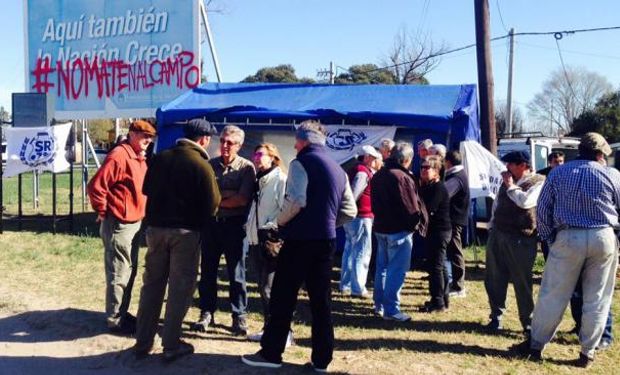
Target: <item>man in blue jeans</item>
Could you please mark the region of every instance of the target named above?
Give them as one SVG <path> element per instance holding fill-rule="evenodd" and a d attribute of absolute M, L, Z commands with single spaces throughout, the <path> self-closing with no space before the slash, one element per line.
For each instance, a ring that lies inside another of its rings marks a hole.
<path fill-rule="evenodd" d="M 365 298 L 369 297 L 366 285 L 372 249 L 372 228 L 373 216 L 371 205 L 371 193 L 370 182 L 374 174 L 379 168 L 382 158 L 381 154 L 371 145 L 364 145 L 361 150 L 363 161 L 358 163 L 349 170 L 349 179 L 351 183 L 351 187 L 358 211 L 357 218 L 343 226 L 345 233 L 345 245 L 342 258 L 340 288 L 341 292 L 356 297 Z"/>
<path fill-rule="evenodd" d="M 377 253 L 374 292 L 375 314 L 386 320 L 391 320 L 403 322 L 411 320 L 411 317 L 400 310 L 400 294 L 411 259 L 413 233 L 418 227 L 422 213 L 416 184 L 414 178 L 409 170 L 414 154 L 411 144 L 402 142 L 396 145 L 392 152 L 391 156 L 385 163 L 385 167 L 375 174 L 371 182 L 371 203 L 375 217 L 374 224 L 375 235 L 377 240 Z"/>

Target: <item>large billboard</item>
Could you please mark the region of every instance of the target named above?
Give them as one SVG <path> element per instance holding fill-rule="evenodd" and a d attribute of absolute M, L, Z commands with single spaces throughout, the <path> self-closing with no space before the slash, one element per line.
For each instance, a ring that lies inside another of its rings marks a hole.
<path fill-rule="evenodd" d="M 75 119 L 154 116 L 155 110 L 188 89 L 196 87 L 200 82 L 199 0 L 24 0 L 25 4 L 26 62 L 26 91 L 49 93 L 55 97 L 56 119 Z"/>

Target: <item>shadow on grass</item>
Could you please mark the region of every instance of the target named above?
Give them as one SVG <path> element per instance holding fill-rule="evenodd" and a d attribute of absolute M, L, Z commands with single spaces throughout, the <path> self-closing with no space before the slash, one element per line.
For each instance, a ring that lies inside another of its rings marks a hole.
<path fill-rule="evenodd" d="M 97 215 L 93 212 L 86 212 L 84 213 L 75 213 L 73 220 L 73 231 L 71 231 L 71 223 L 67 216 L 63 213 L 62 217 L 59 215 L 56 222 L 56 233 L 61 234 L 83 235 L 91 237 L 99 237 L 99 224 L 95 222 Z M 29 231 L 37 233 L 53 233 L 53 217 L 50 215 L 34 215 L 23 217 L 21 221 L 21 231 Z M 20 219 L 16 216 L 9 216 L 5 215 L 3 218 L 3 230 L 7 232 L 20 232 Z"/>
<path fill-rule="evenodd" d="M 140 360 L 135 359 L 131 350 L 127 349 L 98 355 L 63 358 L 45 356 L 23 357 L 16 357 L 0 355 L 0 368 L 11 374 L 44 374 L 48 375 L 63 374 L 109 374 L 122 375 L 139 373 L 168 375 L 189 374 L 306 374 L 311 372 L 302 365 L 284 363 L 281 369 L 261 369 L 248 366 L 242 363 L 239 355 L 197 353 L 179 359 L 171 363 L 165 363 L 161 354 L 156 354 Z"/>
<path fill-rule="evenodd" d="M 105 322 L 105 314 L 101 312 L 92 311 L 69 308 L 64 309 L 45 311 L 30 311 L 0 319 L 0 342 L 14 342 L 29 343 L 63 341 L 71 341 L 76 339 L 96 336 L 108 332 Z"/>
<path fill-rule="evenodd" d="M 405 350 L 423 353 L 442 353 L 463 354 L 483 356 L 504 357 L 508 358 L 514 356 L 511 352 L 504 350 L 492 348 L 487 348 L 476 345 L 469 345 L 458 343 L 443 343 L 430 340 L 424 340 L 372 338 L 373 339 L 337 339 L 335 342 L 335 350 L 346 351 L 369 350 Z M 301 339 L 296 341 L 298 345 L 310 346 L 310 340 L 306 339 Z"/>

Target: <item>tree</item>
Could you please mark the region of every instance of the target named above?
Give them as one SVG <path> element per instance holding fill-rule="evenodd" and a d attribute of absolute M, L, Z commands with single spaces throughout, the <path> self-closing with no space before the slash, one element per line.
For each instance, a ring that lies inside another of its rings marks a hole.
<path fill-rule="evenodd" d="M 575 119 L 585 112 L 592 109 L 598 100 L 605 94 L 611 91 L 611 85 L 606 78 L 595 72 L 589 71 L 581 67 L 566 67 L 566 70 L 558 69 L 552 72 L 548 80 L 543 83 L 542 89 L 527 105 L 530 116 L 535 122 L 538 129 L 550 129 L 544 133 L 555 133 L 554 128 L 563 133 L 569 133 L 572 129 L 572 125 Z"/>
<path fill-rule="evenodd" d="M 509 132 L 509 130 L 507 127 L 507 109 L 505 105 L 499 105 L 495 107 L 495 119 L 497 136 L 500 137 Z M 524 132 L 524 120 L 522 111 L 517 107 L 513 107 L 512 112 L 512 133 Z"/>
<path fill-rule="evenodd" d="M 388 70 L 379 68 L 376 64 L 362 64 L 360 65 L 352 65 L 347 72 L 339 74 L 335 79 L 335 83 L 344 84 L 393 84 L 397 83 L 396 77 Z"/>
<path fill-rule="evenodd" d="M 383 65 L 389 69 L 396 78 L 398 84 L 428 84 L 427 75 L 438 66 L 441 60 L 437 55 L 447 50 L 442 43 L 438 48 L 435 44 L 427 35 L 421 36 L 420 33 L 413 34 L 408 32 L 406 28 L 402 28 L 395 37 L 393 46 L 384 60 Z"/>
<path fill-rule="evenodd" d="M 616 91 L 611 93 L 607 94 L 600 98 L 593 109 L 583 112 L 572 124 L 573 131 L 569 134 L 572 136 L 579 136 L 592 131 L 600 133 L 611 143 L 620 142 L 620 91 Z"/>
<path fill-rule="evenodd" d="M 309 78 L 298 78 L 295 73 L 295 70 L 291 64 L 282 64 L 274 67 L 267 67 L 259 69 L 256 74 L 247 77 L 240 82 L 249 83 L 264 82 L 279 83 L 313 83 L 314 81 Z"/>

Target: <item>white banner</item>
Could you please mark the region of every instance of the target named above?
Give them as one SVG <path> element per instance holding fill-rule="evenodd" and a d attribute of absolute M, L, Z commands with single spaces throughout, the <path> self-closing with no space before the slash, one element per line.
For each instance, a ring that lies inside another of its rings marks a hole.
<path fill-rule="evenodd" d="M 50 171 L 56 173 L 66 170 L 70 167 L 70 163 L 67 161 L 65 148 L 71 128 L 72 123 L 68 123 L 46 127 L 21 127 L 19 128 L 11 127 L 6 130 L 7 146 L 7 162 L 4 176 L 9 177 L 33 170 L 44 171 Z"/>
<path fill-rule="evenodd" d="M 484 197 L 490 197 L 494 199 L 502 183 L 501 173 L 506 170 L 504 164 L 480 144 L 474 141 L 464 141 L 460 143 L 460 151 L 463 157 L 463 165 L 468 175 L 470 192 L 471 198 Z"/>
<path fill-rule="evenodd" d="M 383 138 L 388 138 L 393 140 L 396 132 L 396 127 L 374 126 L 358 126 L 336 125 L 326 125 L 327 132 L 326 147 L 331 157 L 337 162 L 341 164 L 356 156 L 363 145 L 370 145 L 378 147 Z"/>

